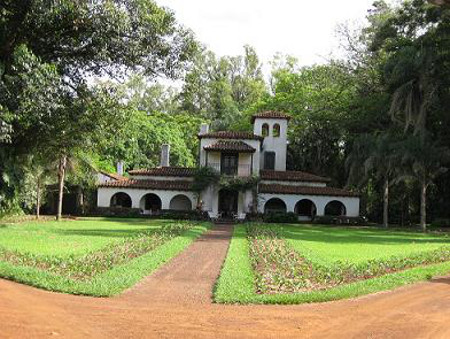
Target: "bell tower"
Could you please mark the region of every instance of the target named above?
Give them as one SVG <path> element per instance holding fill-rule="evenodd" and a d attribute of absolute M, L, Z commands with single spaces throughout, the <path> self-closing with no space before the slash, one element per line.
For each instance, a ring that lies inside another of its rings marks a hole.
<path fill-rule="evenodd" d="M 266 111 L 264 112 L 258 113 L 252 116 L 252 121 L 254 128 L 254 134 L 260 135 L 264 137 L 261 153 L 260 161 L 260 169 L 265 170 L 269 170 L 286 171 L 287 143 L 287 135 L 288 121 L 290 120 L 290 116 L 280 112 L 272 111 Z"/>

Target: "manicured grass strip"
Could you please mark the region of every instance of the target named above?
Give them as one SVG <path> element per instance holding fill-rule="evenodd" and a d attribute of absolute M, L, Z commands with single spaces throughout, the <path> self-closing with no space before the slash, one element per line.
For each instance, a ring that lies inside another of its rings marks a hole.
<path fill-rule="evenodd" d="M 337 261 L 358 264 L 371 260 L 382 260 L 394 257 L 409 257 L 423 252 L 437 250 L 445 246 L 450 246 L 450 236 L 446 234 L 437 234 L 395 230 L 363 227 L 359 228 L 328 226 L 288 225 L 271 225 L 277 227 L 288 242 L 290 246 L 309 259 L 323 265 L 332 264 Z"/>
<path fill-rule="evenodd" d="M 53 291 L 75 294 L 89 295 L 103 297 L 115 295 L 132 286 L 140 280 L 160 267 L 165 263 L 180 253 L 197 238 L 207 230 L 209 226 L 208 222 L 195 226 L 182 235 L 171 240 L 158 247 L 154 250 L 131 261 L 126 264 L 115 267 L 108 271 L 96 276 L 92 280 L 86 281 L 78 281 L 46 272 L 35 268 L 20 266 L 15 266 L 9 263 L 4 262 L 0 262 L 0 277 L 48 290 Z"/>
<path fill-rule="evenodd" d="M 356 282 L 327 289 L 301 293 L 279 294 L 257 294 L 255 291 L 254 276 L 249 259 L 249 246 L 244 225 L 238 225 L 236 227 L 227 258 L 217 285 L 214 297 L 216 302 L 225 303 L 236 303 L 247 304 L 251 303 L 264 304 L 295 304 L 315 302 L 322 302 L 355 297 L 376 292 L 388 290 L 405 285 L 421 281 L 427 280 L 434 276 L 447 275 L 450 271 L 450 262 L 446 262 L 432 265 L 417 267 L 403 271 L 371 279 L 361 280 Z"/>
<path fill-rule="evenodd" d="M 125 264 L 133 259 L 149 252 L 162 245 L 163 243 L 184 233 L 196 224 L 184 222 L 176 223 L 165 225 L 158 229 L 139 233 L 132 237 L 124 238 L 119 242 L 111 243 L 100 250 L 88 253 L 82 256 L 70 256 L 61 258 L 53 256 L 45 256 L 6 250 L 0 245 L 0 261 L 8 262 L 18 266 L 24 266 L 35 267 L 58 275 L 62 275 L 74 279 L 84 280 L 91 279 L 95 276 L 111 269 L 116 266 Z"/>
<path fill-rule="evenodd" d="M 0 246 L 6 250 L 33 255 L 58 257 L 61 258 L 73 256 L 84 255 L 87 253 L 100 250 L 109 245 L 120 242 L 124 239 L 131 238 L 143 232 L 149 232 L 153 230 L 157 230 L 166 225 L 172 224 L 173 220 L 144 219 L 132 218 L 82 218 L 75 220 L 53 221 L 33 221 L 17 224 L 5 224 L 0 222 Z"/>
<path fill-rule="evenodd" d="M 231 241 L 226 259 L 219 278 L 216 284 L 214 294 L 214 301 L 224 303 L 234 303 L 238 302 L 247 303 L 251 303 L 254 297 L 254 293 L 255 285 L 254 286 L 255 276 L 252 269 L 248 254 L 249 250 L 246 229 L 243 225 L 235 225 L 233 233 L 233 237 Z"/>

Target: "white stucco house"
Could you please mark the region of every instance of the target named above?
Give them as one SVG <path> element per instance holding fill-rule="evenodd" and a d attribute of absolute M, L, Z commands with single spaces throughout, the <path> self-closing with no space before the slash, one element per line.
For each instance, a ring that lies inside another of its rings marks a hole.
<path fill-rule="evenodd" d="M 199 159 L 199 166 L 207 166 L 213 168 L 223 176 L 233 178 L 258 177 L 256 209 L 260 214 L 274 211 L 295 212 L 300 220 L 310 220 L 316 216 L 331 215 L 359 216 L 360 199 L 358 195 L 347 190 L 328 186 L 330 179 L 300 171 L 286 171 L 287 141 L 287 130 L 290 117 L 280 112 L 266 111 L 252 116 L 253 132 L 242 132 L 230 131 L 210 132 L 208 125 L 202 125 L 198 136 L 200 140 Z M 200 194 L 201 205 L 197 206 L 197 197 L 191 188 L 196 168 L 170 167 L 170 145 L 162 145 L 161 167 L 146 169 L 136 169 L 128 172 L 130 178 L 123 178 L 119 168 L 119 180 L 101 181 L 98 187 L 98 207 L 128 207 L 140 209 L 142 214 L 154 214 L 166 210 L 189 210 L 200 208 L 214 218 L 226 217 L 245 218 L 246 214 L 255 210 L 252 189 L 242 192 L 221 188 L 220 184 L 212 184 Z"/>

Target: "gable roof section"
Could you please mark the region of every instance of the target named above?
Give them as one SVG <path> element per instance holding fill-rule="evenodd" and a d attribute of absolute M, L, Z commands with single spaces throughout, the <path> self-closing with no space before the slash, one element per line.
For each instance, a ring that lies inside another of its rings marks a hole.
<path fill-rule="evenodd" d="M 111 173 L 100 170 L 99 169 L 99 173 L 100 173 L 115 180 L 128 180 L 128 178 L 120 175 L 119 174 Z"/>
<path fill-rule="evenodd" d="M 196 168 L 178 167 L 156 167 L 158 168 L 142 169 L 130 170 L 128 173 L 131 175 L 156 176 L 179 177 L 193 177 L 195 174 Z"/>
<path fill-rule="evenodd" d="M 294 186 L 275 184 L 260 184 L 259 189 L 259 193 L 284 194 L 312 195 L 329 196 L 352 197 L 359 197 L 359 194 L 342 189 L 330 187 L 301 186 Z"/>
<path fill-rule="evenodd" d="M 213 144 L 205 146 L 204 149 L 207 151 L 232 151 L 244 153 L 253 153 L 257 150 L 256 149 L 242 141 L 238 140 L 219 140 Z"/>
<path fill-rule="evenodd" d="M 113 181 L 105 183 L 99 185 L 99 187 L 112 188 L 119 188 L 142 189 L 164 190 L 181 191 L 190 191 L 191 189 L 192 183 L 188 181 L 180 181 L 158 180 L 142 180 L 128 179 L 130 180 Z"/>
<path fill-rule="evenodd" d="M 313 182 L 317 182 L 326 183 L 332 181 L 328 178 L 318 176 L 310 173 L 299 171 L 283 171 L 265 170 L 261 170 L 260 175 L 262 180 L 284 181 L 288 181 Z"/>
<path fill-rule="evenodd" d="M 253 140 L 257 140 L 261 141 L 265 138 L 263 137 L 255 134 L 251 132 L 231 131 L 220 131 L 216 132 L 211 132 L 203 134 L 199 134 L 198 136 L 200 139 L 203 138 L 207 138 L 228 139 L 232 139 Z"/>
<path fill-rule="evenodd" d="M 251 122 L 253 123 L 254 122 L 256 118 L 278 119 L 290 120 L 291 118 L 292 117 L 284 113 L 277 111 L 272 111 L 268 110 L 270 111 L 266 111 L 254 114 L 251 118 Z"/>

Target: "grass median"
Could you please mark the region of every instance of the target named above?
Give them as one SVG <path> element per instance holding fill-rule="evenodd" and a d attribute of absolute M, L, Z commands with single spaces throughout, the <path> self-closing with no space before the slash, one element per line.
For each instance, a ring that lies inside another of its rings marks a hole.
<path fill-rule="evenodd" d="M 0 228 L 0 277 L 52 291 L 105 297 L 115 295 L 132 286 L 181 252 L 210 227 L 210 223 L 197 223 L 161 220 L 88 218 L 75 221 L 10 225 Z M 20 241 L 21 235 L 28 240 Z"/>
<path fill-rule="evenodd" d="M 288 225 L 255 225 L 262 229 L 268 228 L 275 229 L 277 238 L 275 242 L 266 234 L 260 232 L 249 236 L 248 230 L 256 226 L 236 225 L 226 260 L 215 289 L 214 300 L 220 303 L 241 303 L 294 304 L 335 300 L 360 296 L 366 294 L 387 290 L 450 273 L 449 251 L 450 239 L 445 235 L 437 235 L 374 229 L 363 229 Z M 341 255 L 335 255 L 338 248 Z M 343 259 L 347 254 L 349 259 Z"/>

